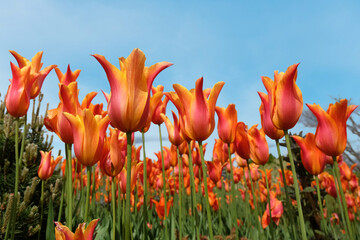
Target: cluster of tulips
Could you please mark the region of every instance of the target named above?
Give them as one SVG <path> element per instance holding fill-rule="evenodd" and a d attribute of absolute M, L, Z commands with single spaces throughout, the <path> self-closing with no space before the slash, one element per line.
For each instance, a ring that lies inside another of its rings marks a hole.
<path fill-rule="evenodd" d="M 90 204 L 110 203 L 112 211 L 112 238 L 132 239 L 134 226 L 141 223 L 141 239 L 150 239 L 149 233 L 154 220 L 150 212 L 154 207 L 163 230 L 163 239 L 173 238 L 174 232 L 169 230 L 170 220 L 177 216 L 176 233 L 179 239 L 188 236 L 198 239 L 207 232 L 209 239 L 214 239 L 214 234 L 225 234 L 213 225 L 229 224 L 228 229 L 235 229 L 235 236 L 240 237 L 239 230 L 251 216 L 256 224 L 253 228 L 260 238 L 265 230 L 269 231 L 272 239 L 276 239 L 275 234 L 276 229 L 282 219 L 288 230 L 287 234 L 293 239 L 308 239 L 300 192 L 303 188 L 298 180 L 288 130 L 295 126 L 303 110 L 302 93 L 296 84 L 298 64 L 291 65 L 285 72 L 274 71 L 274 79 L 261 77 L 267 93 L 258 92 L 261 100 L 260 112 L 262 129 L 257 124 L 249 128 L 244 122 L 238 122 L 235 105 L 231 104 L 225 108 L 216 106 L 216 101 L 225 82 L 217 82 L 212 89 L 203 89 L 203 77 L 196 80 L 194 89 L 189 90 L 178 84 L 173 84 L 174 92 L 164 92 L 164 86 L 153 87 L 156 75 L 173 64 L 163 61 L 146 68 L 144 52 L 135 48 L 128 57 L 119 59 L 120 69 L 113 65 L 102 55 L 92 55 L 103 66 L 112 92 L 104 94 L 107 104 L 107 111 L 102 104 L 93 104 L 92 100 L 98 94 L 94 92 L 87 94 L 81 103 L 78 98 L 79 90 L 76 82 L 81 70 L 72 71 L 69 66 L 64 74 L 55 64 L 41 70 L 42 52 L 37 53 L 31 61 L 12 51 L 18 65 L 11 63 L 12 77 L 5 100 L 7 112 L 18 119 L 26 116 L 30 103 L 39 93 L 45 78 L 51 70 L 55 69 L 59 82 L 59 94 L 60 102 L 57 108 L 48 110 L 44 122 L 47 129 L 57 135 L 65 144 L 66 157 L 61 166 L 65 184 L 65 192 L 62 196 L 66 203 L 65 218 L 66 226 L 55 221 L 55 239 L 92 239 L 99 219 L 90 221 Z M 309 132 L 304 138 L 300 136 L 291 136 L 301 148 L 301 161 L 306 170 L 315 177 L 312 184 L 316 189 L 321 218 L 321 229 L 327 236 L 331 228 L 328 223 L 336 219 L 344 237 L 353 240 L 359 235 L 352 222 L 357 220 L 357 209 L 360 205 L 360 193 L 358 179 L 342 158 L 347 142 L 346 121 L 357 106 L 349 106 L 346 98 L 329 106 L 326 112 L 318 104 L 306 104 L 316 117 L 318 124 L 315 135 Z M 160 149 L 156 160 L 147 158 L 145 148 L 145 134 L 152 123 L 159 126 Z M 51 152 L 41 152 L 42 158 L 38 173 L 39 178 L 45 181 L 51 177 L 62 157 L 52 158 Z M 83 198 L 83 192 L 86 196 L 83 223 L 73 232 L 74 202 L 79 195 Z M 280 166 L 276 171 L 266 166 L 269 159 L 269 149 L 266 136 L 276 142 Z M 217 128 L 219 138 L 215 142 L 211 161 L 204 161 L 206 141 L 215 129 L 215 111 L 218 117 Z M 337 200 L 340 217 L 335 211 L 329 217 L 319 190 L 325 191 Z M 19 176 L 18 167 L 22 152 L 16 144 L 16 174 L 14 196 L 16 202 Z M 282 158 L 279 141 L 285 136 L 290 168 Z M 17 220 L 14 207 L 6 236 L 14 238 L 14 226 Z M 162 146 L 161 126 L 165 122 L 171 147 Z M 173 123 L 165 114 L 169 100 L 177 108 L 178 114 L 172 111 Z M 134 132 L 141 132 L 142 146 L 134 146 Z M 131 215 L 142 212 L 142 223 L 131 222 Z M 251 215 L 244 215 L 238 208 L 251 209 Z M 324 171 L 325 164 L 331 164 L 330 171 Z M 206 216 L 206 221 L 200 224 L 200 216 Z M 295 190 L 295 200 L 290 193 L 290 188 Z M 191 226 L 184 226 L 187 221 Z"/>

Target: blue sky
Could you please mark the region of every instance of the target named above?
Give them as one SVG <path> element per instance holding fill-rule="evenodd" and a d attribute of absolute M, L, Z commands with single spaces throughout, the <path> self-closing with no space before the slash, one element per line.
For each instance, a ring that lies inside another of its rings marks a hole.
<path fill-rule="evenodd" d="M 333 97 L 351 98 L 354 104 L 360 104 L 360 27 L 360 3 L 353 1 L 340 2 L 332 1 L 305 1 L 301 2 L 275 1 L 132 1 L 118 2 L 114 1 L 35 1 L 9 1 L 0 8 L 0 93 L 4 96 L 11 76 L 9 62 L 14 60 L 8 50 L 13 50 L 30 59 L 38 51 L 44 50 L 43 61 L 45 66 L 56 63 L 63 72 L 69 63 L 72 69 L 82 69 L 78 79 L 81 100 L 87 92 L 104 90 L 109 93 L 109 85 L 104 72 L 99 63 L 90 55 L 95 53 L 103 55 L 114 64 L 118 64 L 118 57 L 127 57 L 134 48 L 140 48 L 147 57 L 146 66 L 161 61 L 169 61 L 175 65 L 165 70 L 155 80 L 154 85 L 165 85 L 165 91 L 173 91 L 172 84 L 177 83 L 193 89 L 197 78 L 204 76 L 204 87 L 211 87 L 218 81 L 225 81 L 225 85 L 219 97 L 218 106 L 226 107 L 229 103 L 235 103 L 238 113 L 238 120 L 243 121 L 250 126 L 260 122 L 258 110 L 260 103 L 257 91 L 265 91 L 260 78 L 262 75 L 273 77 L 274 70 L 285 71 L 288 66 L 300 62 L 297 82 L 303 94 L 304 103 L 317 103 L 326 109 Z M 51 72 L 43 86 L 45 101 L 50 103 L 50 108 L 55 108 L 58 103 L 58 82 L 55 72 Z M 152 127 L 147 138 L 150 140 L 147 146 L 151 152 L 159 149 L 157 139 L 157 127 Z M 105 102 L 103 96 L 99 93 L 94 102 Z M 216 128 L 208 143 L 213 146 Z M 294 131 L 301 130 L 301 126 L 297 126 Z M 205 156 L 210 157 L 210 151 Z"/>

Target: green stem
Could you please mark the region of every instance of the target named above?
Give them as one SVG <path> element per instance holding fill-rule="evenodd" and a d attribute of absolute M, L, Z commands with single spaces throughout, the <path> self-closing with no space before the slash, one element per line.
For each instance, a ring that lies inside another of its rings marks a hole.
<path fill-rule="evenodd" d="M 292 217 L 293 213 L 293 210 L 288 191 L 288 188 L 285 175 L 283 160 L 283 158 L 281 154 L 279 140 L 275 139 L 277 140 L 275 140 L 280 164 L 282 175 L 283 182 L 285 191 L 286 201 L 286 207 L 289 212 L 291 216 L 290 218 L 289 216 L 289 220 L 292 227 L 292 230 L 293 238 L 295 238 L 297 234 L 296 233 L 296 228 L 294 222 L 294 218 Z M 287 226 L 287 222 L 285 221 L 284 222 Z"/>
<path fill-rule="evenodd" d="M 299 216 L 301 233 L 302 233 L 302 239 L 305 240 L 307 239 L 305 225 L 302 208 L 301 201 L 300 192 L 297 177 L 295 166 L 291 149 L 290 145 L 290 141 L 289 137 L 288 132 L 287 130 L 284 130 L 286 143 L 287 148 L 291 166 L 292 171 L 293 175 L 295 192 L 296 196 L 298 212 Z"/>
<path fill-rule="evenodd" d="M 24 127 L 22 137 L 21 148 L 20 148 L 19 165 L 19 169 L 21 168 L 22 162 L 22 158 L 24 150 L 25 144 L 25 140 L 27 132 L 27 115 L 25 115 L 24 118 Z"/>
<path fill-rule="evenodd" d="M 263 170 L 265 174 L 265 178 L 267 190 L 267 203 L 269 207 L 270 222 L 269 226 L 271 235 L 273 240 L 275 239 L 274 235 L 274 231 L 272 221 L 273 223 L 272 219 L 271 204 L 271 195 L 270 190 L 269 183 L 267 175 L 266 169 L 263 165 Z"/>
<path fill-rule="evenodd" d="M 6 232 L 5 239 L 7 239 L 10 227 L 11 229 L 11 238 L 12 240 L 14 239 L 15 229 L 16 216 L 18 192 L 19 178 L 19 154 L 18 144 L 19 126 L 19 121 L 18 117 L 15 121 L 15 166 L 16 164 L 15 173 L 15 182 L 14 197 L 12 206 L 11 211 L 11 215 L 7 231 Z"/>
<path fill-rule="evenodd" d="M 142 131 L 142 135 L 143 153 L 143 160 L 144 158 L 143 165 L 143 186 L 144 190 L 143 199 L 144 197 L 143 204 L 143 215 L 144 219 L 143 224 L 144 238 L 142 239 L 147 239 L 148 237 L 147 227 L 148 217 L 148 213 L 147 204 L 148 200 L 147 189 L 147 163 L 146 159 L 145 142 L 145 136 L 144 131 Z"/>
<path fill-rule="evenodd" d="M 58 222 L 61 222 L 61 219 L 63 207 L 64 195 L 64 191 L 65 187 L 62 187 L 61 197 L 59 210 L 58 217 Z"/>
<path fill-rule="evenodd" d="M 115 184 L 115 180 L 113 176 L 112 181 L 112 206 L 113 220 L 112 218 L 113 222 L 112 236 L 112 240 L 115 240 L 116 226 L 116 202 L 115 198 L 116 196 L 116 192 L 115 188 L 116 188 Z M 95 200 L 94 198 L 93 201 Z"/>
<path fill-rule="evenodd" d="M 87 187 L 86 196 L 85 213 L 85 217 L 84 219 L 87 224 L 88 220 L 88 217 L 90 201 L 90 196 L 91 180 L 91 173 L 92 169 L 91 169 L 92 167 L 91 166 L 87 166 Z M 92 199 L 92 201 L 95 201 L 95 199 Z"/>
<path fill-rule="evenodd" d="M 158 127 L 159 129 L 160 147 L 161 152 L 162 170 L 163 188 L 163 195 L 165 203 L 164 209 L 165 211 L 165 216 L 163 222 L 163 224 L 165 228 L 165 236 L 166 240 L 168 238 L 167 221 L 167 215 L 168 217 L 167 208 L 167 204 L 166 187 L 165 174 L 164 161 L 163 148 L 162 144 L 162 140 L 161 127 L 159 123 Z"/>
<path fill-rule="evenodd" d="M 191 206 L 192 212 L 192 217 L 193 229 L 193 233 L 196 233 L 196 238 L 199 240 L 200 240 L 200 232 L 199 227 L 197 223 L 197 218 L 196 201 L 195 186 L 194 179 L 195 181 L 194 175 L 192 157 L 192 153 L 191 142 L 188 142 L 189 158 L 189 164 L 190 178 L 191 190 L 192 208 Z"/>
<path fill-rule="evenodd" d="M 44 206 L 43 201 L 44 203 L 44 191 L 45 181 L 43 180 L 41 180 L 41 190 L 40 207 L 41 211 L 40 220 L 40 229 L 38 233 L 38 240 L 40 239 L 41 233 L 42 224 L 43 220 Z"/>
<path fill-rule="evenodd" d="M 68 215 L 67 222 L 67 226 L 72 232 L 72 197 L 73 193 L 72 182 L 72 163 L 71 148 L 71 144 L 65 144 L 66 152 L 66 158 L 67 156 L 66 164 L 67 170 L 66 169 L 66 174 L 67 194 L 67 207 Z"/>
<path fill-rule="evenodd" d="M 130 207 L 131 181 L 131 162 L 132 154 L 131 156 L 132 146 L 131 138 L 132 133 L 131 132 L 127 132 L 126 134 L 127 138 L 127 174 L 126 193 L 126 200 L 125 219 L 125 239 L 130 239 L 131 230 L 130 229 L 131 216 L 129 215 L 131 214 Z"/>
<path fill-rule="evenodd" d="M 126 207 L 125 205 L 126 201 L 125 198 L 126 198 L 124 194 L 122 194 L 122 239 L 124 239 L 125 235 L 125 211 Z"/>
<path fill-rule="evenodd" d="M 342 186 L 340 177 L 340 173 L 338 163 L 336 160 L 336 157 L 333 157 L 333 158 L 335 173 L 337 180 L 339 190 L 341 198 L 343 210 L 344 210 L 345 218 L 348 229 L 348 234 L 349 232 L 350 239 L 354 240 L 354 238 L 351 224 L 350 222 L 348 213 L 348 209 L 344 193 Z"/>
<path fill-rule="evenodd" d="M 257 195 L 256 197 L 253 183 L 251 173 L 250 167 L 249 160 L 247 160 L 248 171 L 250 183 L 252 195 L 253 197 L 253 202 L 256 216 L 256 220 L 258 227 L 259 235 L 261 235 L 261 225 L 259 219 L 259 215 L 257 203 Z"/>
<path fill-rule="evenodd" d="M 321 220 L 322 230 L 325 231 L 326 236 L 328 234 L 327 230 L 326 223 L 324 216 L 323 208 L 322 203 L 320 192 L 319 182 L 318 177 L 317 175 L 314 176 L 316 183 L 317 193 L 319 208 L 320 208 Z"/>
<path fill-rule="evenodd" d="M 231 212 L 232 226 L 236 228 L 234 229 L 238 229 L 236 226 L 236 217 L 237 219 L 236 212 L 236 207 L 235 190 L 234 176 L 233 171 L 233 166 L 231 158 L 231 155 L 230 144 L 226 144 L 228 145 L 228 151 L 229 161 L 231 173 L 231 192 L 232 196 L 231 200 L 231 204 L 230 209 L 231 207 Z"/>
<path fill-rule="evenodd" d="M 182 203 L 182 193 L 183 189 L 182 185 L 183 181 L 183 174 L 182 159 L 180 155 L 179 154 L 179 146 L 177 146 L 177 155 L 178 159 L 179 175 L 179 239 L 182 239 Z"/>
<path fill-rule="evenodd" d="M 204 182 L 205 198 L 206 198 L 205 201 L 207 213 L 207 217 L 209 229 L 209 234 L 210 240 L 213 240 L 213 231 L 212 227 L 211 214 L 209 202 L 208 191 L 207 174 L 206 170 L 204 157 L 203 150 L 202 142 L 200 140 L 199 142 L 200 154 L 201 158 L 203 175 Z M 198 190 L 201 191 L 201 190 L 202 189 Z"/>
<path fill-rule="evenodd" d="M 334 167 L 331 169 L 333 170 L 334 182 L 337 196 L 338 204 L 340 208 L 340 210 L 342 221 L 346 221 L 345 218 L 344 210 L 342 204 L 341 205 L 341 200 L 339 191 L 338 184 L 335 171 Z M 344 228 L 346 233 L 347 231 L 348 233 L 348 228 L 347 224 L 343 222 Z M 349 235 L 348 238 L 349 239 L 350 239 Z"/>
<path fill-rule="evenodd" d="M 92 171 L 92 199 L 95 200 L 91 202 L 91 206 L 90 207 L 92 212 L 95 213 L 96 203 L 96 183 L 95 185 L 96 181 L 96 168 L 94 167 L 93 166 Z"/>

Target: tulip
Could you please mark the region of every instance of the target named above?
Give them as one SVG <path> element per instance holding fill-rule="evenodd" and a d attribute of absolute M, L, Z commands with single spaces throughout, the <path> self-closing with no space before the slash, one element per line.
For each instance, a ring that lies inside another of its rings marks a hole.
<path fill-rule="evenodd" d="M 50 152 L 46 152 L 40 151 L 41 155 L 41 161 L 40 165 L 38 169 L 38 175 L 40 179 L 45 180 L 46 180 L 52 176 L 56 166 L 62 158 L 62 156 L 58 156 L 54 161 L 54 159 L 51 155 L 51 150 Z"/>
<path fill-rule="evenodd" d="M 27 112 L 30 104 L 30 91 L 32 83 L 29 78 L 31 67 L 18 68 L 15 64 L 11 63 L 10 62 L 13 79 L 10 79 L 10 84 L 7 93 L 5 97 L 5 103 L 8 113 L 14 117 L 20 117 L 24 116 Z"/>
<path fill-rule="evenodd" d="M 162 196 L 159 201 L 152 199 L 152 201 L 155 205 L 155 209 L 157 213 L 159 218 L 162 220 L 166 219 L 165 218 L 165 200 L 163 196 Z M 171 206 L 173 202 L 173 198 L 172 197 L 167 201 L 166 208 L 167 215 L 166 218 L 169 214 L 169 211 Z"/>
<path fill-rule="evenodd" d="M 145 67 L 145 55 L 140 49 L 134 49 L 128 58 L 120 58 L 120 69 L 117 68 L 105 59 L 105 57 L 97 54 L 93 55 L 100 64 L 101 64 L 105 71 L 110 84 L 111 92 L 108 107 L 108 113 L 112 124 L 117 128 L 123 132 L 135 132 L 141 130 L 145 125 L 149 112 L 150 91 L 155 77 L 164 69 L 172 65 L 171 63 L 166 62 L 162 62 L 155 64 L 150 67 Z"/>
<path fill-rule="evenodd" d="M 315 140 L 315 135 L 311 133 L 307 133 L 305 138 L 303 138 L 299 136 L 292 136 L 292 137 L 297 143 L 300 146 L 301 150 L 300 155 L 301 153 L 301 159 L 303 164 L 305 168 L 309 173 L 313 175 L 317 175 L 321 173 L 324 169 L 326 162 L 326 156 L 321 150 L 316 147 Z"/>
<path fill-rule="evenodd" d="M 103 170 L 105 174 L 109 176 L 114 177 L 120 173 L 124 166 L 126 158 L 127 141 L 125 132 L 123 133 L 116 129 L 110 129 L 110 138 L 108 139 L 109 143 L 108 149 L 108 153 L 101 159 L 100 164 L 101 169 Z"/>
<path fill-rule="evenodd" d="M 71 71 L 70 66 L 68 66 L 66 74 L 62 74 L 60 70 L 57 67 L 55 70 L 60 81 L 59 86 L 59 94 L 60 102 L 57 108 L 48 110 L 47 115 L 44 120 L 44 124 L 48 130 L 57 134 L 62 141 L 68 144 L 72 144 L 74 141 L 73 136 L 73 132 L 70 124 L 67 118 L 63 114 L 64 112 L 69 113 L 75 116 L 81 111 L 81 107 L 78 98 L 79 91 L 77 85 L 76 78 L 80 75 L 80 70 Z"/>
<path fill-rule="evenodd" d="M 174 126 L 171 122 L 167 116 L 165 116 L 162 112 L 160 115 L 165 123 L 168 133 L 169 140 L 172 144 L 176 146 L 180 146 L 184 141 L 180 133 L 181 128 L 180 127 L 180 123 L 175 113 L 172 110 L 172 113 L 174 121 Z"/>
<path fill-rule="evenodd" d="M 271 119 L 271 108 L 269 96 L 267 94 L 260 92 L 258 92 L 259 95 L 262 103 L 259 109 L 261 120 L 261 125 L 264 130 L 265 134 L 270 138 L 274 140 L 276 140 L 281 139 L 284 135 L 284 131 L 279 129 L 275 127 Z"/>
<path fill-rule="evenodd" d="M 160 101 L 159 101 L 155 104 L 151 120 L 153 123 L 159 125 L 163 123 L 164 121 L 162 117 L 161 118 L 161 114 L 165 114 L 166 110 L 167 102 L 168 104 L 169 99 L 168 97 L 164 97 L 166 98 L 162 101 L 160 97 Z M 152 87 L 152 92 L 154 96 L 156 93 L 160 93 L 162 97 L 163 93 L 164 86 L 160 85 L 155 88 L 156 87 Z"/>
<path fill-rule="evenodd" d="M 55 228 L 55 236 L 56 240 L 92 240 L 94 236 L 94 232 L 99 219 L 95 219 L 90 222 L 86 228 L 85 227 L 85 223 L 83 223 L 79 224 L 77 230 L 76 228 L 75 234 L 71 232 L 71 230 L 67 227 L 63 225 L 59 222 L 55 222 L 56 227 Z"/>
<path fill-rule="evenodd" d="M 72 127 L 73 132 L 74 136 L 74 151 L 77 158 L 83 165 L 88 166 L 93 166 L 101 157 L 105 134 L 106 129 L 109 123 L 109 116 L 102 118 L 98 115 L 94 116 L 90 109 L 84 109 L 80 115 L 74 116 L 68 113 L 64 113 L 65 116 L 69 121 Z"/>
<path fill-rule="evenodd" d="M 224 142 L 228 144 L 234 142 L 235 137 L 235 133 L 237 121 L 237 112 L 235 108 L 235 104 L 229 104 L 227 108 L 216 107 L 215 109 L 217 114 L 219 118 L 218 127 L 218 134 L 220 139 Z"/>
<path fill-rule="evenodd" d="M 19 67 L 19 68 L 30 67 L 29 81 L 32 83 L 30 93 L 30 99 L 32 99 L 36 98 L 39 94 L 46 76 L 49 74 L 52 69 L 56 67 L 56 65 L 51 65 L 47 67 L 40 71 L 43 65 L 41 62 L 43 51 L 38 52 L 34 57 L 33 57 L 31 62 L 27 59 L 16 52 L 10 49 L 10 53 L 14 56 L 18 63 Z"/>
<path fill-rule="evenodd" d="M 222 165 L 220 161 L 218 160 L 216 161 L 206 161 L 209 174 L 209 178 L 216 184 L 217 182 L 221 180 L 222 172 Z"/>
<path fill-rule="evenodd" d="M 269 149 L 265 136 L 264 130 L 262 129 L 257 129 L 257 125 L 255 125 L 250 128 L 248 135 L 250 146 L 250 158 L 258 165 L 263 165 L 267 163 L 269 158 Z"/>
<path fill-rule="evenodd" d="M 300 90 L 296 84 L 297 72 L 297 68 L 299 64 L 295 64 L 287 68 L 286 73 L 275 71 L 274 74 L 274 85 L 272 89 L 268 87 L 269 94 L 269 98 L 271 103 L 271 118 L 273 123 L 276 128 L 283 130 L 287 130 L 293 128 L 297 122 L 302 112 L 303 108 L 303 101 L 302 94 Z M 266 82 L 272 82 L 272 80 L 267 77 L 262 77 L 265 86 L 268 86 L 272 84 L 267 85 Z"/>
<path fill-rule="evenodd" d="M 248 135 L 247 130 L 247 125 L 246 125 L 242 122 L 238 122 L 236 128 L 236 134 L 234 144 L 235 142 L 235 150 L 238 155 L 242 158 L 247 160 L 248 159 L 250 158 L 250 144 Z"/>
<path fill-rule="evenodd" d="M 270 208 L 268 203 L 266 209 L 263 215 L 262 220 L 262 227 L 265 229 L 270 223 L 270 215 L 269 211 L 271 208 L 271 215 L 272 219 L 271 220 L 277 225 L 279 225 L 280 219 L 283 213 L 283 206 L 282 202 L 277 199 L 277 198 L 272 195 L 274 194 L 270 194 Z"/>
<path fill-rule="evenodd" d="M 346 147 L 347 141 L 346 122 L 352 113 L 357 107 L 356 105 L 352 105 L 348 106 L 348 102 L 347 99 L 343 99 L 334 104 L 330 104 L 326 113 L 318 104 L 306 104 L 316 117 L 318 121 L 318 124 L 315 135 L 315 141 L 320 150 L 327 155 L 332 156 L 337 156 L 343 153 Z"/>
<path fill-rule="evenodd" d="M 178 84 L 174 84 L 173 86 L 175 90 L 178 95 L 180 100 L 183 107 L 183 111 L 182 115 L 184 131 L 188 137 L 199 142 L 205 140 L 210 136 L 214 129 L 215 125 L 215 121 L 214 117 L 215 111 L 215 105 L 219 94 L 225 82 L 220 82 L 216 83 L 211 91 L 210 95 L 208 99 L 205 96 L 203 89 L 203 79 L 201 76 L 196 82 L 195 91 L 189 91 L 184 87 Z"/>

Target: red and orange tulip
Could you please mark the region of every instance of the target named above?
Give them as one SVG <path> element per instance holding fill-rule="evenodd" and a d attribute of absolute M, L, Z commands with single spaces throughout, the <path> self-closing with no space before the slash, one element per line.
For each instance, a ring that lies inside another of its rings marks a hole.
<path fill-rule="evenodd" d="M 280 220 L 284 210 L 283 211 L 283 206 L 282 202 L 277 199 L 273 194 L 270 194 L 270 203 L 272 219 L 271 220 L 277 225 L 279 225 Z M 269 204 L 267 204 L 266 210 L 263 215 L 262 220 L 262 227 L 265 229 L 270 223 L 270 217 L 269 208 Z"/>
<path fill-rule="evenodd" d="M 40 165 L 38 169 L 38 175 L 40 179 L 45 180 L 49 179 L 52 176 L 56 166 L 62 158 L 62 156 L 58 156 L 54 161 L 54 159 L 51 155 L 51 151 L 47 152 L 40 151 L 41 155 L 41 161 Z"/>
<path fill-rule="evenodd" d="M 299 136 L 292 136 L 293 138 L 297 143 L 300 147 L 301 149 L 300 153 L 302 162 L 305 168 L 309 173 L 313 175 L 317 175 L 321 173 L 323 171 L 326 164 L 326 155 L 319 149 L 318 148 L 315 143 L 315 135 L 311 133 L 307 133 L 305 138 L 303 138 Z"/>
<path fill-rule="evenodd" d="M 250 158 L 250 144 L 248 134 L 247 125 L 246 125 L 242 122 L 238 122 L 236 128 L 236 134 L 234 143 L 236 152 L 241 158 L 246 159 L 246 160 Z"/>
<path fill-rule="evenodd" d="M 67 227 L 63 225 L 59 222 L 55 222 L 56 227 L 55 228 L 55 236 L 56 240 L 92 240 L 94 236 L 94 232 L 99 219 L 95 219 L 90 222 L 86 228 L 85 227 L 86 223 L 82 223 L 78 225 L 78 227 L 75 232 L 75 234 Z"/>
<path fill-rule="evenodd" d="M 142 130 L 146 123 L 149 113 L 149 103 L 152 84 L 156 76 L 164 69 L 172 65 L 171 63 L 166 62 L 162 62 L 155 64 L 150 67 L 145 67 L 145 55 L 141 50 L 136 48 L 132 52 L 127 58 L 120 58 L 120 69 L 119 69 L 106 60 L 105 57 L 97 54 L 93 55 L 100 64 L 101 64 L 105 71 L 110 84 L 111 92 L 108 107 L 108 112 L 112 125 L 114 126 L 123 132 L 134 132 Z"/>
<path fill-rule="evenodd" d="M 217 114 L 219 118 L 218 127 L 218 134 L 220 139 L 224 142 L 228 144 L 234 142 L 237 122 L 237 112 L 235 108 L 235 104 L 229 104 L 227 108 L 216 107 L 215 109 Z"/>
<path fill-rule="evenodd" d="M 346 121 L 357 107 L 356 105 L 352 105 L 348 106 L 348 103 L 347 99 L 343 99 L 334 104 L 330 104 L 326 113 L 318 104 L 306 104 L 316 117 L 318 121 L 318 125 L 316 130 L 315 137 L 316 144 L 322 152 L 330 156 L 337 156 L 343 153 L 346 147 L 347 141 Z"/>
<path fill-rule="evenodd" d="M 271 79 L 267 77 L 262 77 L 264 84 L 268 91 L 271 104 L 271 118 L 273 123 L 276 128 L 283 130 L 287 130 L 293 128 L 297 122 L 302 112 L 303 108 L 303 101 L 302 94 L 299 88 L 296 84 L 297 74 L 297 68 L 299 64 L 295 64 L 287 68 L 286 73 L 275 71 L 274 74 L 274 84 Z M 271 87 L 272 83 L 274 85 Z M 271 84 L 267 84 L 267 82 Z"/>
<path fill-rule="evenodd" d="M 172 110 L 172 113 L 174 121 L 174 126 L 171 122 L 167 116 L 165 116 L 162 112 L 160 115 L 165 123 L 168 133 L 169 140 L 172 144 L 176 146 L 180 146 L 184 141 L 180 133 L 181 129 L 180 127 L 180 123 L 175 113 Z"/>
<path fill-rule="evenodd" d="M 5 97 L 5 103 L 8 113 L 14 117 L 20 117 L 24 116 L 27 112 L 30 104 L 30 92 L 32 84 L 30 80 L 30 70 L 31 70 L 29 66 L 22 68 L 17 67 L 15 64 L 11 63 L 11 69 L 13 78 L 10 80 L 10 84 L 8 88 L 7 93 Z"/>
<path fill-rule="evenodd" d="M 258 165 L 263 165 L 267 163 L 269 158 L 269 149 L 268 144 L 265 137 L 265 133 L 263 129 L 258 129 L 256 124 L 249 129 L 248 136 L 249 141 L 250 145 L 250 158 Z"/>
<path fill-rule="evenodd" d="M 52 69 L 56 67 L 56 65 L 51 65 L 41 70 L 43 63 L 41 63 L 41 59 L 43 54 L 43 50 L 39 52 L 33 57 L 31 62 L 27 59 L 16 52 L 10 49 L 10 53 L 14 56 L 18 63 L 19 67 L 19 68 L 30 67 L 29 81 L 32 83 L 30 93 L 30 98 L 32 99 L 36 98 L 39 94 L 41 90 L 44 81 L 46 77 L 50 72 Z"/>
<path fill-rule="evenodd" d="M 265 134 L 270 138 L 274 140 L 276 140 L 281 139 L 284 135 L 284 131 L 279 129 L 275 127 L 271 119 L 271 108 L 269 96 L 267 94 L 260 92 L 258 92 L 259 95 L 262 102 L 260 107 L 259 109 L 261 120 L 261 125 L 264 130 Z M 270 84 L 271 82 L 273 86 L 273 82 L 270 79 Z"/>
<path fill-rule="evenodd" d="M 165 200 L 163 196 L 162 196 L 159 201 L 152 199 L 152 201 L 155 205 L 155 209 L 157 213 L 159 218 L 162 220 L 166 219 L 165 218 Z M 171 197 L 167 202 L 167 214 L 166 218 L 168 216 L 170 211 L 170 207 L 171 207 L 173 202 L 173 198 Z"/>
<path fill-rule="evenodd" d="M 215 107 L 218 96 L 225 82 L 220 82 L 216 83 L 210 93 L 209 99 L 207 98 L 203 90 L 203 79 L 201 76 L 196 82 L 196 86 L 194 91 L 189 91 L 184 87 L 178 84 L 174 84 L 173 86 L 180 100 L 183 107 L 180 110 L 178 106 L 177 107 L 181 116 L 182 128 L 187 136 L 192 140 L 201 141 L 206 140 L 210 136 L 214 129 L 215 125 L 215 121 L 214 117 L 215 111 Z"/>

